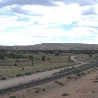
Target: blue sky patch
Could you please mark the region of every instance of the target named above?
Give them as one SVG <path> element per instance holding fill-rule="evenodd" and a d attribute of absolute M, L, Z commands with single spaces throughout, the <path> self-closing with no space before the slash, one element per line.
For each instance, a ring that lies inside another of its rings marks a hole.
<path fill-rule="evenodd" d="M 73 23 L 68 25 L 64 24 L 62 25 L 58 28 L 63 28 L 64 30 L 68 30 L 68 31 L 73 29 L 74 28 L 78 27 L 78 26 L 77 22 L 71 22 Z"/>
<path fill-rule="evenodd" d="M 57 25 L 56 24 L 52 24 L 54 26 L 50 26 L 50 28 L 63 28 L 64 30 L 68 30 L 68 31 L 73 29 L 74 28 L 79 27 L 77 22 L 72 22 L 72 24 L 67 24 L 69 25 L 65 24 L 61 24 Z M 51 25 L 51 24 L 50 24 L 50 25 Z"/>
<path fill-rule="evenodd" d="M 24 17 L 20 17 L 16 20 L 19 21 L 27 22 L 31 19 L 30 18 Z"/>

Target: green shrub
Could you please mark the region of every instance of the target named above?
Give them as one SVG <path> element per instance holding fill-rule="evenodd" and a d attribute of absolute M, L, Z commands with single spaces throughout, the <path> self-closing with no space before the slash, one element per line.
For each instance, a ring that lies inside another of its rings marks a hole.
<path fill-rule="evenodd" d="M 33 73 L 29 72 L 26 72 L 25 75 L 31 75 Z"/>
<path fill-rule="evenodd" d="M 41 60 L 38 58 L 36 58 L 36 60 Z"/>
<path fill-rule="evenodd" d="M 50 58 L 47 58 L 47 60 L 50 60 Z"/>
<path fill-rule="evenodd" d="M 67 79 L 71 79 L 73 77 L 68 76 L 70 77 L 67 77 Z"/>
<path fill-rule="evenodd" d="M 47 89 L 43 88 L 42 91 L 45 91 Z"/>
<path fill-rule="evenodd" d="M 4 77 L 2 77 L 1 80 L 6 80 L 6 78 Z"/>
<path fill-rule="evenodd" d="M 14 65 L 15 66 L 17 66 L 16 62 Z"/>
<path fill-rule="evenodd" d="M 25 76 L 22 74 L 17 74 L 16 77 Z"/>
<path fill-rule="evenodd" d="M 63 96 L 68 96 L 70 95 L 65 93 L 63 94 L 61 95 Z"/>
<path fill-rule="evenodd" d="M 56 81 L 54 82 L 62 86 L 65 84 L 58 81 Z"/>
<path fill-rule="evenodd" d="M 11 98 L 17 98 L 14 96 L 10 96 L 12 97 L 8 97 Z"/>
<path fill-rule="evenodd" d="M 36 89 L 35 93 L 39 93 L 40 91 L 40 89 Z"/>

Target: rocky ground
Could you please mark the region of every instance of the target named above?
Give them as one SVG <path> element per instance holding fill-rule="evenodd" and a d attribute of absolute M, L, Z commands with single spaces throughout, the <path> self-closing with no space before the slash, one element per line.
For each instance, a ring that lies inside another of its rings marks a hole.
<path fill-rule="evenodd" d="M 95 71 L 80 77 L 76 79 L 75 78 L 69 79 L 65 78 L 57 80 L 58 81 L 53 81 L 49 83 L 44 84 L 39 86 L 33 87 L 23 90 L 8 94 L 4 95 L 2 96 L 4 97 L 0 97 L 1 98 L 10 98 L 11 96 L 15 96 L 15 98 L 98 98 L 98 82 L 94 83 L 93 81 L 95 81 L 97 79 L 98 75 L 98 69 Z M 71 76 L 74 77 L 75 77 L 75 75 Z"/>

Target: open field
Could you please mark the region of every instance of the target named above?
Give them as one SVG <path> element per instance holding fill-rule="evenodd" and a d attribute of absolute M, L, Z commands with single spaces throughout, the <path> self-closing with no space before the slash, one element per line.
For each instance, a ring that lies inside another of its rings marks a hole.
<path fill-rule="evenodd" d="M 0 78 L 3 79 L 3 78 L 7 79 L 11 78 L 16 77 L 27 75 L 34 74 L 32 73 L 42 72 L 44 71 L 56 69 L 69 66 L 72 66 L 77 63 L 73 62 L 70 62 L 69 64 L 68 59 L 68 54 L 66 53 L 59 54 L 59 56 L 56 56 L 53 54 L 37 53 L 18 53 L 19 54 L 26 57 L 27 58 L 17 58 L 19 59 L 13 58 L 9 58 L 1 59 L 0 62 Z M 30 55 L 33 55 L 34 59 L 33 61 L 33 65 L 32 67 L 32 62 L 29 58 Z M 45 60 L 44 61 L 41 59 L 43 55 L 45 56 Z M 13 53 L 16 54 L 17 54 L 17 53 Z"/>
<path fill-rule="evenodd" d="M 95 54 L 91 56 L 93 57 L 89 57 L 88 54 L 77 54 L 76 57 L 76 59 L 84 62 L 89 63 L 97 62 L 98 60 L 98 54 Z"/>
<path fill-rule="evenodd" d="M 71 60 L 71 62 L 69 62 L 69 53 L 58 53 L 60 54 L 56 56 L 54 51 L 54 53 L 45 53 L 41 52 L 37 53 L 24 52 L 18 51 L 19 52 L 15 51 L 11 51 L 13 52 L 6 51 L 7 52 L 5 54 L 9 55 L 14 56 L 14 58 L 12 57 L 5 56 L 5 58 L 0 60 L 0 79 L 2 80 L 11 78 L 18 77 L 26 75 L 29 75 L 34 73 L 46 71 L 60 68 L 64 67 L 73 66 L 79 63 L 80 62 L 75 62 Z M 88 54 L 75 54 L 71 53 L 71 55 L 75 55 L 77 60 L 83 61 L 89 63 L 96 62 L 98 58 L 97 59 L 97 55 L 93 55 L 92 57 L 89 57 Z M 32 60 L 30 60 L 29 56 L 32 55 L 33 55 L 34 59 L 33 60 L 33 67 L 32 64 Z M 46 57 L 44 59 L 46 60 L 42 60 L 42 56 Z M 20 56 L 20 58 L 17 58 L 17 56 Z M 15 57 L 16 55 L 16 59 Z"/>
<path fill-rule="evenodd" d="M 63 70 L 63 72 L 67 72 L 70 71 L 66 69 L 69 69 L 76 70 L 76 69 L 85 65 L 85 62 L 77 61 L 75 58 L 75 56 L 71 56 L 71 60 L 72 60 L 77 63 L 77 65 L 65 67 L 57 69 L 55 69 L 48 71 L 36 73 L 28 76 L 27 75 L 23 76 L 10 79 L 6 80 L 4 80 L 0 81 L 0 88 L 12 87 L 13 86 L 21 84 L 19 83 L 24 83 L 29 82 L 33 80 L 37 80 L 46 78 L 47 77 L 54 76 L 55 74 L 60 72 L 60 74 Z"/>

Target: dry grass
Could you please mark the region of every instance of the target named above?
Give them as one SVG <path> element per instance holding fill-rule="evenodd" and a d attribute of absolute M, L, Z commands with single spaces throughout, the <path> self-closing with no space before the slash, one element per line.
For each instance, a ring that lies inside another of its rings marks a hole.
<path fill-rule="evenodd" d="M 77 63 L 73 62 L 70 62 L 69 64 L 68 59 L 69 55 L 66 53 L 61 53 L 60 56 L 57 57 L 53 54 L 49 54 L 48 52 L 47 56 L 45 53 L 41 53 L 39 54 L 33 53 L 34 59 L 34 66 L 31 66 L 31 62 L 28 58 L 20 59 L 11 59 L 7 58 L 3 60 L 0 60 L 0 78 L 1 80 L 2 76 L 8 79 L 8 78 L 12 78 L 15 77 L 20 74 L 20 76 L 23 75 L 27 74 L 25 73 L 30 73 L 32 74 L 37 72 L 48 71 L 46 70 L 51 70 L 63 67 L 75 65 Z M 72 54 L 70 55 L 75 55 L 77 56 L 76 59 L 82 61 L 89 63 L 94 62 L 98 59 L 94 57 L 96 56 L 95 55 L 91 57 L 87 56 L 89 55 L 83 54 Z M 41 58 L 42 55 L 45 55 L 46 59 L 45 61 L 42 61 Z M 22 53 L 22 55 L 27 56 L 31 55 L 28 53 Z M 16 67 L 15 65 L 16 63 Z"/>
<path fill-rule="evenodd" d="M 77 54 L 77 55 L 76 59 L 87 63 L 91 63 L 96 62 L 98 58 L 96 58 L 96 55 L 92 55 L 92 57 L 88 57 L 90 56 L 87 54 Z"/>
<path fill-rule="evenodd" d="M 57 57 L 53 54 L 50 54 L 46 55 L 45 53 L 41 53 L 39 54 L 33 53 L 34 59 L 34 66 L 31 66 L 31 62 L 28 58 L 16 59 L 11 59 L 7 58 L 3 60 L 0 60 L 0 77 L 2 77 L 2 76 L 8 79 L 9 78 L 17 77 L 16 76 L 17 74 L 24 75 L 27 73 L 31 73 L 32 74 L 37 72 L 48 71 L 46 70 L 51 70 L 59 68 L 69 66 L 71 66 L 77 63 L 73 62 L 70 62 L 69 64 L 68 59 L 68 54 L 66 53 L 59 54 L 61 55 Z M 42 61 L 41 58 L 42 55 L 45 55 L 46 59 L 45 61 Z M 29 56 L 29 53 L 24 53 L 26 54 L 22 54 L 22 55 Z"/>

